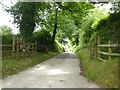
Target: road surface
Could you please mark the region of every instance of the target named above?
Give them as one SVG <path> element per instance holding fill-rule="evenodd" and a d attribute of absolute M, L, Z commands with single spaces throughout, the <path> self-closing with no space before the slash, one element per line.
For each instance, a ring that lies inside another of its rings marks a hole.
<path fill-rule="evenodd" d="M 15 75 L 10 76 L 4 79 L 3 78 L 2 84 L 3 88 L 100 88 L 97 85 L 92 82 L 88 81 L 86 78 L 81 75 L 80 74 L 80 61 L 77 56 L 73 53 L 62 53 L 58 55 L 33 67 L 19 73 Z"/>

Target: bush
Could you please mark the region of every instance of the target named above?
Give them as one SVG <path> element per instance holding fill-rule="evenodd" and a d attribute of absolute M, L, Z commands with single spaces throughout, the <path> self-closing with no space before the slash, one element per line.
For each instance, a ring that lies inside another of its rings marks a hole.
<path fill-rule="evenodd" d="M 33 35 L 33 41 L 37 41 L 37 51 L 43 52 L 47 52 L 49 49 L 51 45 L 51 42 L 52 38 L 50 34 L 47 30 L 40 30 L 42 31 L 35 32 Z"/>
<path fill-rule="evenodd" d="M 65 52 L 65 50 L 60 43 L 56 40 L 53 44 L 52 42 L 52 46 L 50 48 L 51 51 L 56 52 L 62 52 L 60 51 Z"/>
<path fill-rule="evenodd" d="M 2 35 L 2 44 L 12 44 L 12 35 Z"/>
<path fill-rule="evenodd" d="M 2 35 L 2 44 L 12 44 L 12 31 L 11 33 L 12 29 L 11 28 L 5 25 L 4 25 L 0 27 L 0 30 L 2 34 L 1 37 Z"/>
<path fill-rule="evenodd" d="M 12 39 L 12 35 L 2 35 L 2 53 L 3 55 L 3 51 L 7 51 L 13 49 L 10 47 L 5 47 L 3 46 L 7 44 L 8 45 L 12 45 L 13 40 Z M 5 54 L 6 54 L 6 53 L 5 52 Z"/>
<path fill-rule="evenodd" d="M 9 27 L 4 25 L 0 27 L 0 32 L 1 30 L 0 34 L 1 33 L 0 37 L 2 37 L 2 44 L 7 44 L 11 45 L 12 43 L 12 31 L 11 33 L 12 29 Z M 3 47 L 2 45 L 2 50 L 11 50 L 11 47 Z"/>

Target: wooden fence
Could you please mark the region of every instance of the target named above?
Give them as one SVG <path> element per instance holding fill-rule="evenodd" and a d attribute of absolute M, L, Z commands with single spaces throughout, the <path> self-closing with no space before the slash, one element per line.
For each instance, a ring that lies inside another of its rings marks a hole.
<path fill-rule="evenodd" d="M 114 48 L 119 49 L 120 47 L 120 45 L 118 44 L 112 44 L 110 40 L 108 43 L 109 44 L 101 44 L 99 36 L 96 40 L 95 44 L 92 44 L 90 48 L 91 48 L 91 55 L 94 59 L 95 58 L 99 60 L 105 61 L 107 61 L 100 56 L 103 55 L 108 56 L 108 61 L 109 59 L 110 61 L 113 56 L 120 57 L 120 53 L 118 52 L 114 53 L 112 52 L 112 48 Z M 101 48 L 108 48 L 108 51 L 107 52 L 101 51 Z"/>
<path fill-rule="evenodd" d="M 3 59 L 4 57 L 11 57 L 11 56 L 14 56 L 17 55 L 18 56 L 18 55 L 21 55 L 22 56 L 24 54 L 28 52 L 31 52 L 31 51 L 37 51 L 36 43 L 25 43 L 24 46 L 20 44 L 16 44 L 16 45 L 3 44 L 3 45 L 0 45 L 0 47 L 2 47 L 4 49 L 2 50 L 2 54 L 4 54 L 2 55 Z M 6 48 L 9 48 L 9 49 L 6 49 Z M 7 54 L 9 54 L 7 55 Z M 4 50 L 5 49 L 5 50 Z"/>
<path fill-rule="evenodd" d="M 15 37 L 14 35 L 13 39 L 13 43 L 11 44 L 4 44 L 0 45 L 1 48 L 2 46 L 2 55 L 3 59 L 5 55 L 5 58 L 7 56 L 8 57 L 17 55 L 17 56 L 21 54 L 23 55 L 24 54 L 31 51 L 37 51 L 37 43 L 36 42 L 34 43 L 27 43 L 19 42 L 19 41 L 18 37 Z"/>

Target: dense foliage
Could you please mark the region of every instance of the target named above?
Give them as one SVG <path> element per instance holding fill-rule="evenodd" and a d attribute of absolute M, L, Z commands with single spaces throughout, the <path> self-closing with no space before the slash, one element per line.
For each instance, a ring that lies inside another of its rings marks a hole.
<path fill-rule="evenodd" d="M 14 23 L 17 24 L 17 28 L 18 27 L 23 38 L 26 40 L 30 37 L 28 36 L 32 36 L 33 31 L 35 30 L 36 24 L 37 23 L 39 23 L 38 17 L 40 20 L 38 11 L 43 11 L 47 8 L 45 8 L 46 6 L 47 5 L 43 3 L 39 3 L 35 2 L 36 3 L 28 2 L 19 2 L 17 3 L 13 6 L 8 9 L 6 9 L 6 11 L 11 13 L 13 15 L 14 19 Z"/>
<path fill-rule="evenodd" d="M 51 39 L 52 41 L 50 33 L 46 30 L 41 30 L 39 31 L 34 33 L 33 36 L 34 41 L 38 42 L 37 43 L 37 47 L 38 51 L 46 51 L 44 52 L 48 51 L 49 47 L 50 49 L 51 43 Z"/>
<path fill-rule="evenodd" d="M 91 56 L 99 56 L 97 52 L 97 38 L 100 37 L 100 44 L 108 44 L 108 41 L 113 41 L 110 43 L 115 44 L 120 43 L 120 2 L 112 2 L 112 7 L 110 11 L 108 13 L 107 11 L 104 7 L 105 4 L 101 2 L 101 3 L 97 4 L 88 2 L 52 2 L 52 1 L 48 3 L 46 2 L 19 2 L 15 4 L 15 5 L 11 7 L 6 9 L 6 11 L 10 13 L 14 18 L 14 23 L 18 25 L 17 26 L 20 32 L 21 33 L 16 36 L 20 36 L 21 41 L 23 38 L 23 47 L 25 43 L 33 42 L 32 43 L 38 42 L 37 43 L 37 51 L 40 52 L 48 53 L 49 51 L 53 51 L 58 52 L 67 50 L 67 49 L 78 52 L 78 56 L 80 53 L 80 56 L 85 67 L 86 73 L 93 81 L 98 81 L 109 87 L 114 86 L 112 87 L 117 87 L 117 75 L 115 75 L 118 69 L 116 69 L 118 65 L 118 61 L 112 61 L 106 63 L 102 62 L 102 63 L 97 60 L 96 61 L 92 60 L 91 62 Z M 10 28 L 6 26 L 2 26 L 0 29 L 2 30 L 3 44 L 12 44 L 12 35 L 11 30 Z M 113 53 L 117 53 L 118 50 L 120 54 L 120 47 L 113 49 L 108 49 L 100 48 L 100 51 L 108 51 Z M 87 51 L 84 49 L 81 51 L 79 51 L 81 48 L 88 48 Z M 97 54 L 96 55 L 91 54 L 91 52 L 95 52 Z M 105 55 L 100 55 L 101 57 L 105 57 Z M 94 44 L 95 48 L 91 48 Z M 23 64 L 23 62 L 21 62 L 21 67 Z M 100 7 L 95 7 L 98 5 Z M 25 65 L 29 65 L 31 64 L 27 64 Z M 109 80 L 107 79 L 112 78 Z M 103 8 L 105 9 L 100 9 Z M 107 76 L 104 75 L 106 74 Z"/>
<path fill-rule="evenodd" d="M 106 10 L 104 9 L 101 10 L 96 8 L 97 9 L 95 9 L 91 11 L 90 12 L 84 19 L 81 25 L 80 34 L 80 42 L 78 47 L 77 45 L 76 51 L 83 47 L 88 47 L 93 44 L 97 43 L 96 40 L 97 37 L 100 37 L 100 43 L 103 44 L 108 44 L 108 41 L 111 41 L 111 43 L 115 44 L 120 42 L 120 38 L 119 40 L 120 34 L 119 35 L 120 29 L 120 27 L 119 29 L 120 23 L 120 15 L 119 15 L 120 13 L 119 8 L 120 8 L 118 4 L 120 2 L 113 4 L 112 10 L 114 11 L 110 12 L 109 10 L 109 13 L 106 13 Z M 114 50 L 113 51 L 114 53 Z"/>
<path fill-rule="evenodd" d="M 83 47 L 88 46 L 95 42 L 95 38 L 97 38 L 97 36 L 101 37 L 101 39 L 102 43 L 106 43 L 110 40 L 115 41 L 112 43 L 116 43 L 120 40 L 118 40 L 119 34 L 119 17 L 120 19 L 119 14 L 120 10 L 119 9 L 119 2 L 117 3 L 112 3 L 113 5 L 112 9 L 112 13 L 106 13 L 106 10 L 104 9 L 100 10 L 99 8 L 95 8 L 95 5 L 91 4 L 93 3 L 85 2 L 59 2 L 48 2 L 50 3 L 40 2 L 33 3 L 27 2 L 21 2 L 23 3 L 18 2 L 18 3 L 6 10 L 9 12 L 14 16 L 14 23 L 16 23 L 17 24 L 20 31 L 21 36 L 23 36 L 29 43 L 32 38 L 42 45 L 46 47 L 46 45 L 52 44 L 56 40 L 63 44 L 69 45 L 70 48 Z M 45 32 L 44 30 L 41 30 L 41 32 L 34 32 L 36 28 L 41 28 L 41 29 L 45 28 Z M 104 4 L 99 4 L 100 7 L 104 6 Z M 41 40 L 44 38 L 45 42 Z M 37 39 L 33 38 L 36 37 Z M 49 40 L 46 39 L 49 38 Z M 47 46 L 47 47 L 51 47 L 49 46 Z"/>
<path fill-rule="evenodd" d="M 11 33 L 12 29 L 11 28 L 5 25 L 3 26 L 0 27 L 0 28 L 2 35 L 1 33 L 2 37 L 2 44 L 12 44 L 12 31 Z"/>
<path fill-rule="evenodd" d="M 119 29 L 120 23 L 120 12 L 116 13 L 117 12 L 110 14 L 109 17 L 100 21 L 97 27 L 98 33 L 98 34 L 101 38 L 102 40 L 107 41 L 112 40 L 113 43 L 118 43 L 120 35 L 119 33 L 120 31 L 120 27 Z"/>

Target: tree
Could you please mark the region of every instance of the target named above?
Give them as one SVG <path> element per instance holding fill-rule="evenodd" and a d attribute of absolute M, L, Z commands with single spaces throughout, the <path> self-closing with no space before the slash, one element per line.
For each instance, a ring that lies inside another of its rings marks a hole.
<path fill-rule="evenodd" d="M 81 32 L 84 32 L 82 33 L 81 33 L 81 37 L 82 43 L 85 43 L 82 45 L 86 44 L 87 45 L 91 45 L 89 44 L 93 43 L 94 40 L 97 36 L 98 30 L 96 29 L 98 24 L 99 24 L 100 20 L 105 18 L 108 17 L 108 14 L 105 14 L 105 10 L 94 9 L 94 10 L 89 13 L 84 19 L 81 25 Z"/>
<path fill-rule="evenodd" d="M 55 41 L 55 37 L 57 28 L 57 19 L 58 9 L 59 8 L 55 7 L 55 15 L 54 28 L 52 41 L 53 43 Z"/>
<path fill-rule="evenodd" d="M 71 35 L 70 35 L 72 33 L 71 30 L 69 30 L 69 28 L 73 29 L 72 31 L 77 29 L 74 29 L 73 27 L 76 26 L 76 27 L 79 27 L 81 22 L 83 18 L 90 9 L 93 8 L 93 5 L 88 3 L 78 3 L 78 2 L 77 3 L 69 3 L 69 2 L 66 2 L 66 3 L 56 2 L 56 3 L 52 3 L 56 5 L 52 5 L 53 7 L 52 7 L 52 13 L 48 13 L 49 14 L 47 19 L 47 28 L 50 28 L 55 30 L 53 30 L 53 42 L 55 40 L 55 37 L 58 31 L 61 35 L 60 36 L 63 35 L 63 33 L 64 33 L 64 37 L 66 35 L 67 37 L 71 37 Z M 65 19 L 64 22 L 61 22 L 61 20 L 59 19 L 59 17 L 63 17 Z M 66 31 L 63 30 L 63 29 L 61 29 L 61 28 L 66 26 Z M 67 22 L 66 24 L 71 23 L 70 25 L 67 26 L 67 25 L 65 25 L 65 22 Z M 66 20 L 69 19 L 70 21 L 69 22 L 65 21 Z M 64 32 L 69 32 L 70 34 L 67 33 L 64 33 Z M 71 23 L 71 21 L 73 22 Z M 53 23 L 55 24 L 53 25 Z M 51 28 L 52 26 L 53 28 Z M 87 6 L 85 7 L 85 6 Z M 66 19 L 66 18 L 68 18 Z M 60 26 L 58 27 L 58 26 Z M 62 14 L 61 13 L 62 13 Z M 61 14 L 61 15 L 60 14 Z M 71 27 L 72 27 L 72 28 Z M 60 31 L 61 30 L 61 31 Z M 68 31 L 67 30 L 68 30 Z M 69 35 L 69 36 L 68 36 Z M 60 39 L 60 38 L 59 39 Z"/>
<path fill-rule="evenodd" d="M 6 11 L 11 13 L 14 17 L 14 24 L 15 22 L 20 30 L 20 32 L 23 38 L 25 39 L 29 39 L 29 36 L 31 36 L 36 26 L 36 21 L 38 24 L 39 20 L 37 20 L 39 16 L 38 15 L 38 11 L 43 10 L 43 11 L 45 10 L 43 6 L 44 4 L 46 7 L 45 3 L 39 2 L 41 3 L 37 2 L 32 3 L 34 2 L 18 2 L 18 3 L 6 10 Z"/>
<path fill-rule="evenodd" d="M 60 36 L 56 39 L 63 39 L 68 38 L 72 41 L 73 45 L 75 43 L 77 45 L 79 41 L 78 39 L 79 37 L 79 31 L 80 25 L 83 19 L 87 14 L 93 7 L 93 5 L 89 3 L 85 2 L 71 2 L 73 3 L 67 2 L 59 2 L 41 3 L 43 2 L 37 3 L 25 2 L 20 3 L 20 2 L 10 8 L 8 11 L 14 16 L 14 23 L 17 23 L 18 27 L 20 30 L 21 35 L 25 38 L 23 39 L 28 39 L 28 37 L 32 35 L 33 31 L 34 31 L 36 26 L 38 27 L 39 26 L 42 28 L 46 28 L 52 35 L 52 42 L 54 42 L 56 36 Z M 59 17 L 63 17 L 65 20 L 62 21 L 62 24 Z M 74 36 L 78 35 L 77 36 L 77 37 Z M 73 38 L 74 37 L 76 38 Z"/>
<path fill-rule="evenodd" d="M 12 35 L 12 29 L 9 27 L 5 25 L 4 25 L 0 27 L 0 32 L 1 30 L 2 35 Z"/>

